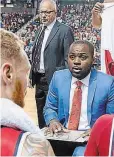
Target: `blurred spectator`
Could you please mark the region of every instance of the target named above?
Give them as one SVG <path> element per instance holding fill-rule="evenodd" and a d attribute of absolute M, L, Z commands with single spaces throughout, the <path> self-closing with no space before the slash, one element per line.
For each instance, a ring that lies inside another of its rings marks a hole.
<path fill-rule="evenodd" d="M 36 35 L 37 31 L 38 33 L 40 23 L 39 16 L 36 16 L 35 19 L 31 19 L 27 24 L 26 26 L 22 28 L 18 33 L 17 31 L 17 35 L 22 39 L 25 44 L 25 51 L 27 54 L 29 58 L 30 63 L 31 63 L 32 51 L 33 46 Z"/>
<path fill-rule="evenodd" d="M 98 69 L 100 69 L 100 51 L 100 39 L 101 41 L 100 35 L 100 31 L 98 30 L 93 29 L 91 24 L 91 11 L 93 7 L 94 6 L 88 3 L 89 4 L 71 4 L 63 6 L 61 12 L 61 16 L 59 17 L 59 21 L 68 25 L 71 26 L 74 32 L 75 41 L 76 40 L 87 40 L 93 44 L 95 48 L 95 54 L 94 66 Z"/>
<path fill-rule="evenodd" d="M 74 34 L 75 40 L 87 40 L 93 44 L 95 48 L 95 55 L 94 66 L 98 69 L 100 69 L 100 52 L 101 38 L 101 34 L 100 30 L 97 30 L 92 27 L 91 22 L 91 11 L 94 5 L 88 4 L 90 3 L 84 4 L 74 4 L 64 5 L 61 10 L 61 7 L 59 2 L 58 5 L 58 17 L 57 17 L 59 22 L 64 23 L 72 27 Z M 23 27 L 19 33 L 20 34 L 18 34 L 25 43 L 25 50 L 29 58 L 29 59 L 31 63 L 31 57 L 32 49 L 37 30 L 39 29 L 40 21 L 39 15 L 38 15 L 32 19 L 33 20 L 27 19 L 31 21 L 29 21 L 26 27 Z M 1 25 L 6 29 L 15 32 L 20 29 L 25 22 L 25 16 L 28 17 L 29 15 L 27 14 L 23 16 L 23 14 L 16 13 L 8 14 L 2 13 L 1 16 L 2 16 L 2 20 Z M 29 0 L 28 0 L 26 4 L 30 2 Z M 11 15 L 14 14 L 13 16 Z"/>
<path fill-rule="evenodd" d="M 22 13 L 17 13 L 19 12 L 15 13 L 1 13 L 2 23 L 2 27 L 6 29 L 7 30 L 11 31 L 15 33 L 16 32 L 26 23 L 34 16 L 27 13 L 28 12 Z"/>

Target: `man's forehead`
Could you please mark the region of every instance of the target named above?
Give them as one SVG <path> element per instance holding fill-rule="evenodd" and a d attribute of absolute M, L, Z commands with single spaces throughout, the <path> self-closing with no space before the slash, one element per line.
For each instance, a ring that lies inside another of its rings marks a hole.
<path fill-rule="evenodd" d="M 41 10 L 54 9 L 54 6 L 49 2 L 43 2 L 40 7 L 39 9 Z"/>
<path fill-rule="evenodd" d="M 74 51 L 83 51 L 81 50 L 86 51 L 90 48 L 85 44 L 76 44 L 72 46 L 71 51 L 71 52 Z"/>

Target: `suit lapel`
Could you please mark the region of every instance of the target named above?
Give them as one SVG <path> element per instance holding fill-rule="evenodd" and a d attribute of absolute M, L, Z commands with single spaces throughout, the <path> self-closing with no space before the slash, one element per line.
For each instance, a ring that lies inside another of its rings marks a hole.
<path fill-rule="evenodd" d="M 59 25 L 60 25 L 58 21 L 56 21 L 51 31 L 46 44 L 45 49 L 47 48 L 49 44 L 56 34 L 59 29 Z"/>
<path fill-rule="evenodd" d="M 88 99 L 87 104 L 87 111 L 89 126 L 91 121 L 92 108 L 92 104 L 95 92 L 96 88 L 97 78 L 97 71 L 94 69 L 92 69 L 89 83 L 88 96 L 88 97 L 87 101 Z"/>

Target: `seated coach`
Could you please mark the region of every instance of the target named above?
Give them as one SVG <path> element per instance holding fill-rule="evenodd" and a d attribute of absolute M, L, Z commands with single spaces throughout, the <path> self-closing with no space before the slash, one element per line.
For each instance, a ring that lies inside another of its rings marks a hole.
<path fill-rule="evenodd" d="M 110 114 L 114 113 L 114 77 L 108 75 L 98 71 L 92 67 L 93 62 L 94 58 L 94 48 L 92 44 L 87 41 L 75 41 L 70 47 L 68 58 L 68 65 L 69 69 L 60 70 L 55 72 L 52 79 L 50 84 L 46 102 L 44 109 L 44 116 L 47 126 L 49 126 L 49 129 L 51 133 L 55 133 L 62 130 L 65 131 L 65 127 L 66 128 L 70 130 L 86 130 L 91 129 L 91 128 L 97 119 L 101 116 L 105 114 Z M 75 156 L 79 156 L 84 155 L 85 145 L 83 146 L 77 147 L 74 151 L 73 155 Z"/>

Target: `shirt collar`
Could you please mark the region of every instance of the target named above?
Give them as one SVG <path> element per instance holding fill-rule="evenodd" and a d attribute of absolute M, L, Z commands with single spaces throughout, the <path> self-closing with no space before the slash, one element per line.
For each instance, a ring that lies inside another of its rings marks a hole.
<path fill-rule="evenodd" d="M 76 78 L 72 76 L 72 84 L 75 84 L 76 81 L 81 81 L 84 85 L 88 87 L 89 85 L 89 83 L 91 72 L 84 78 L 85 79 L 79 80 Z"/>

